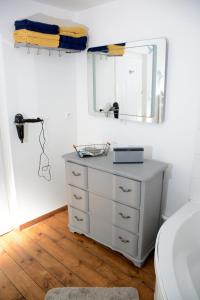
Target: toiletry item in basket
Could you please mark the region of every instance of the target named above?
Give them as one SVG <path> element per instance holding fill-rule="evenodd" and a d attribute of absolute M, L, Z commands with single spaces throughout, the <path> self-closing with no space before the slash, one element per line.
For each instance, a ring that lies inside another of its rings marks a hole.
<path fill-rule="evenodd" d="M 99 144 L 81 145 L 73 145 L 73 146 L 77 153 L 80 158 L 88 157 L 92 157 L 105 156 L 107 155 L 110 149 L 110 143 L 108 142 L 105 144 Z"/>
<path fill-rule="evenodd" d="M 144 148 L 140 147 L 118 147 L 113 149 L 113 162 L 114 164 L 127 163 L 143 163 L 144 161 Z"/>
<path fill-rule="evenodd" d="M 82 157 L 93 157 L 102 155 L 104 150 L 102 149 L 98 149 L 94 147 L 86 147 L 85 149 L 81 149 L 79 152 L 79 155 Z"/>

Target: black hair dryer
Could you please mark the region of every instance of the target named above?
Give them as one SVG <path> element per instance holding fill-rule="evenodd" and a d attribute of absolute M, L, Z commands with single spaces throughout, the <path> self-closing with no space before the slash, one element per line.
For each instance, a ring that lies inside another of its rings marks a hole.
<path fill-rule="evenodd" d="M 119 116 L 119 106 L 118 102 L 114 102 L 113 105 L 113 109 L 112 109 L 114 114 L 114 118 L 117 118 L 118 120 Z"/>
<path fill-rule="evenodd" d="M 16 114 L 15 117 L 14 122 L 16 126 L 18 136 L 21 142 L 22 143 L 23 143 L 24 137 L 24 123 L 34 123 L 43 122 L 43 120 L 39 118 L 33 119 L 24 119 L 22 114 Z"/>

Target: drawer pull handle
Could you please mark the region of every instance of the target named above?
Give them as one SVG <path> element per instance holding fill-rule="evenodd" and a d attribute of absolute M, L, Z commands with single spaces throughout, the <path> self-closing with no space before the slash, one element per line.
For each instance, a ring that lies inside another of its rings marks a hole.
<path fill-rule="evenodd" d="M 77 194 L 73 194 L 73 197 L 77 200 L 81 200 L 83 198 L 80 196 L 75 195 Z"/>
<path fill-rule="evenodd" d="M 131 189 L 127 189 L 122 186 L 119 186 L 119 190 L 120 189 L 124 192 L 131 192 L 132 190 Z"/>
<path fill-rule="evenodd" d="M 118 214 L 124 219 L 130 219 L 131 217 L 132 216 L 126 215 L 125 215 L 121 212 Z"/>
<path fill-rule="evenodd" d="M 78 217 L 79 216 L 74 216 L 75 219 L 80 222 L 84 220 L 83 219 Z"/>
<path fill-rule="evenodd" d="M 75 176 L 81 176 L 81 173 L 73 171 L 72 170 L 72 174 Z"/>
<path fill-rule="evenodd" d="M 127 239 L 125 239 L 120 236 L 118 236 L 118 239 L 123 243 L 128 243 L 131 242 Z"/>

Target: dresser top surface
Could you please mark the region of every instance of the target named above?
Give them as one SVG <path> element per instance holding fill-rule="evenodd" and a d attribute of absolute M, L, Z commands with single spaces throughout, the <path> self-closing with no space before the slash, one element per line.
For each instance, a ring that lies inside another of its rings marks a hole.
<path fill-rule="evenodd" d="M 165 163 L 153 160 L 144 160 L 144 163 L 140 164 L 136 164 L 132 163 L 128 164 L 113 164 L 113 152 L 111 152 L 106 156 L 96 157 L 82 158 L 78 157 L 77 152 L 73 152 L 68 154 L 63 155 L 64 160 L 69 162 L 76 163 L 80 165 L 85 166 L 92 168 L 110 173 L 121 176 L 133 179 L 140 181 L 146 181 L 150 179 L 167 168 L 167 164 Z"/>

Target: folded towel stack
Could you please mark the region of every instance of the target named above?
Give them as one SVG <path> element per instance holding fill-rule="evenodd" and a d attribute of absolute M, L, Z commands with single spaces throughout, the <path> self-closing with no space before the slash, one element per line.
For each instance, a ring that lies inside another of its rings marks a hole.
<path fill-rule="evenodd" d="M 14 38 L 16 42 L 21 43 L 29 43 L 34 45 L 38 45 L 38 46 L 54 48 L 59 46 L 59 27 L 56 25 L 52 25 L 33 21 L 26 19 L 23 20 L 15 21 L 15 27 Z"/>
<path fill-rule="evenodd" d="M 112 56 L 123 56 L 125 52 L 125 45 L 127 44 L 123 43 L 119 43 L 121 44 L 116 44 L 104 46 L 89 48 L 88 51 L 91 52 L 98 52 L 107 53 L 107 55 Z"/>
<path fill-rule="evenodd" d="M 77 50 L 85 50 L 87 45 L 87 34 L 88 34 L 87 30 L 88 29 L 83 26 L 67 26 L 63 27 L 60 27 L 60 42 L 59 47 L 61 48 Z"/>
<path fill-rule="evenodd" d="M 23 20 L 15 21 L 15 30 L 14 35 L 15 42 L 20 43 L 27 43 L 39 46 L 53 48 L 60 48 L 76 50 L 85 50 L 87 45 L 87 38 L 88 32 L 86 27 L 78 25 L 71 25 L 63 27 L 60 27 L 56 25 L 52 25 L 44 23 L 33 21 L 26 19 Z"/>

